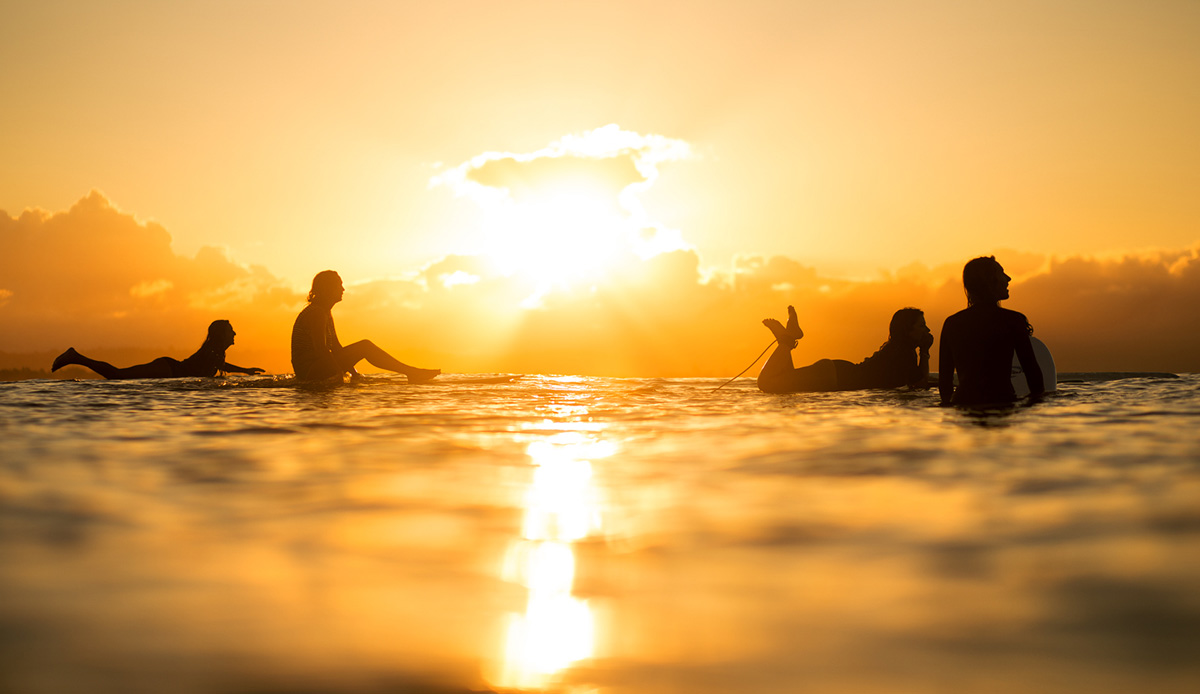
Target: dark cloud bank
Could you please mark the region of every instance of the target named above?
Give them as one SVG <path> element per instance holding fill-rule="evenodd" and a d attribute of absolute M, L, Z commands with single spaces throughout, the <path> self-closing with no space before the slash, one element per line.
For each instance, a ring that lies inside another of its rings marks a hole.
<path fill-rule="evenodd" d="M 544 295 L 540 309 L 516 308 L 534 289 L 517 278 L 491 276 L 480 258 L 450 255 L 409 279 L 357 283 L 348 275 L 349 294 L 337 311 L 342 338 L 371 337 L 408 360 L 459 372 L 485 371 L 633 376 L 722 376 L 736 373 L 771 340 L 759 321 L 767 316 L 783 317 L 786 304 L 797 305 L 807 336 L 795 354 L 798 362 L 825 357 L 863 359 L 884 340 L 887 320 L 897 307 L 921 306 L 936 331 L 946 316 L 966 305 L 955 267 L 910 267 L 866 282 L 823 277 L 814 269 L 789 258 L 741 258 L 728 272 L 706 276 L 694 251 L 676 251 L 644 261 L 632 260 L 603 284 Z M 72 345 L 106 359 L 148 354 L 186 355 L 201 343 L 207 324 L 218 317 L 232 319 L 239 334 L 230 360 L 287 372 L 289 324 L 303 303 L 302 288 L 291 286 L 262 267 L 237 264 L 219 249 L 205 248 L 189 259 L 173 252 L 168 230 L 118 210 L 101 194 L 94 191 L 64 213 L 27 210 L 16 217 L 0 212 L 0 368 L 45 367 L 46 357 Z M 1059 369 L 1200 372 L 1200 253 L 1192 248 L 1100 259 L 1073 257 L 1054 259 L 1002 250 L 996 254 L 1016 278 L 1008 306 L 1028 314 L 1039 336 L 1053 348 Z M 325 268 L 315 256 L 313 272 Z M 471 282 L 447 281 L 453 275 Z"/>

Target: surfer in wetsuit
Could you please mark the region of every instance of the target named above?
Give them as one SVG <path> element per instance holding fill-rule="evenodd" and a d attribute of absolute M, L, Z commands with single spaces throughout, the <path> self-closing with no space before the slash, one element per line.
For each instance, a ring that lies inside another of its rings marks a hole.
<path fill-rule="evenodd" d="M 263 374 L 263 369 L 255 367 L 241 367 L 225 361 L 225 351 L 234 344 L 235 333 L 229 320 L 216 320 L 209 325 L 207 337 L 197 352 L 182 361 L 167 357 L 160 357 L 148 363 L 122 368 L 115 367 L 109 363 L 89 358 L 80 354 L 72 347 L 57 357 L 52 364 L 52 371 L 56 371 L 64 366 L 72 364 L 88 367 L 105 378 L 115 380 L 151 378 L 214 377 L 220 372 L 234 372 L 246 374 Z"/>
<path fill-rule="evenodd" d="M 1036 360 L 1030 338 L 1031 329 L 1024 314 L 999 307 L 999 302 L 1009 298 L 1008 286 L 1011 279 L 993 256 L 974 258 L 963 267 L 963 282 L 969 306 L 946 319 L 941 332 L 938 385 L 942 403 L 972 406 L 1011 403 L 1017 400 L 1011 380 L 1013 355 L 1015 351 L 1026 377 L 1032 398 L 1043 394 L 1045 386 L 1042 371 Z M 954 387 L 953 376 L 957 370 L 959 385 Z"/>
<path fill-rule="evenodd" d="M 762 321 L 775 335 L 778 345 L 759 374 L 757 383 L 761 391 L 773 393 L 838 391 L 908 386 L 923 387 L 929 375 L 929 351 L 934 337 L 926 324 L 923 312 L 915 308 L 900 309 L 892 317 L 889 327 L 889 338 L 874 354 L 858 364 L 845 360 L 822 359 L 808 366 L 795 368 L 790 354 L 803 336 L 794 307 L 788 305 L 788 321 L 785 326 L 772 317 Z"/>
<path fill-rule="evenodd" d="M 394 358 L 369 340 L 362 340 L 343 347 L 337 336 L 331 312 L 332 307 L 343 299 L 344 289 L 342 280 L 336 271 L 326 270 L 315 275 L 308 297 L 309 305 L 302 310 L 295 321 L 291 338 L 291 360 L 297 378 L 301 380 L 321 380 L 341 377 L 345 374 L 358 377 L 355 365 L 364 359 L 375 367 L 407 375 L 410 382 L 424 382 L 432 379 L 441 373 L 439 369 L 425 369 L 409 366 Z"/>

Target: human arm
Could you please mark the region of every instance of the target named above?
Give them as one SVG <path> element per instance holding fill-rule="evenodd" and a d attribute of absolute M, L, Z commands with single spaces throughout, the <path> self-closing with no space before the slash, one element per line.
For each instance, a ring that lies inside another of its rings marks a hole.
<path fill-rule="evenodd" d="M 243 367 L 235 365 L 226 361 L 221 365 L 221 371 L 228 372 L 234 372 L 251 375 L 257 375 L 265 372 L 264 369 L 256 367 Z"/>
<path fill-rule="evenodd" d="M 930 353 L 927 348 L 919 349 L 918 356 L 918 360 L 914 380 L 909 386 L 914 389 L 928 389 L 930 386 L 929 380 L 930 368 Z"/>
<path fill-rule="evenodd" d="M 355 377 L 359 374 L 352 367 L 347 370 L 338 366 L 340 356 L 344 349 L 338 340 L 333 319 L 328 307 L 322 306 L 309 306 L 312 313 L 308 316 L 304 326 L 314 354 L 316 363 L 321 364 L 320 369 L 328 375 L 340 375 L 348 373 Z"/>
<path fill-rule="evenodd" d="M 322 363 L 332 358 L 332 352 L 329 345 L 327 324 L 331 319 L 327 308 L 311 304 L 298 315 L 293 327 L 291 342 L 292 350 L 292 360 L 294 365 L 304 365 L 306 369 L 317 363 Z"/>
<path fill-rule="evenodd" d="M 345 349 L 338 338 L 336 331 L 336 327 L 331 315 L 330 315 L 327 322 L 325 334 L 329 345 L 329 350 L 335 357 Z M 358 378 L 362 375 L 356 369 L 352 363 L 343 373 L 349 374 L 351 378 Z"/>
<path fill-rule="evenodd" d="M 1028 333 L 1027 322 L 1021 315 L 1015 345 L 1015 352 L 1024 374 L 1030 391 L 1030 398 L 1036 398 L 1045 393 L 1045 384 L 1042 370 L 1033 351 L 1032 343 Z"/>
<path fill-rule="evenodd" d="M 948 337 L 952 333 L 953 329 L 949 319 L 943 325 L 940 340 L 939 357 L 938 387 L 942 405 L 947 405 L 952 402 L 954 389 L 953 380 L 955 365 L 952 350 L 950 349 Z"/>
<path fill-rule="evenodd" d="M 308 380 L 318 380 L 343 375 L 346 371 L 338 366 L 339 353 L 334 352 L 331 326 L 332 318 L 326 305 L 310 304 L 298 316 L 293 327 L 291 342 L 292 361 L 297 377 Z"/>
<path fill-rule="evenodd" d="M 926 329 L 925 333 L 920 338 L 917 345 L 918 353 L 918 363 L 916 369 L 915 381 L 911 384 L 911 388 L 926 389 L 930 387 L 929 380 L 930 368 L 929 364 L 930 360 L 930 349 L 934 341 L 932 332 Z"/>

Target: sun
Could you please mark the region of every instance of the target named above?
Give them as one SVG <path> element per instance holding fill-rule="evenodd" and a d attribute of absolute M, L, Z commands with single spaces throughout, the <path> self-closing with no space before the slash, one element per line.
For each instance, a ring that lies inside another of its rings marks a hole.
<path fill-rule="evenodd" d="M 494 201 L 486 215 L 489 245 L 485 253 L 501 273 L 524 277 L 542 290 L 566 289 L 599 281 L 621 264 L 634 257 L 631 252 L 632 218 L 612 198 L 586 183 L 572 182 L 564 185 L 551 185 L 519 200 L 504 198 Z"/>
<path fill-rule="evenodd" d="M 576 135 L 568 135 L 532 153 L 485 152 L 430 179 L 430 186 L 449 186 L 457 195 L 468 197 L 481 207 L 482 242 L 470 254 L 485 257 L 496 272 L 529 284 L 531 293 L 522 306 L 537 307 L 550 292 L 589 290 L 635 275 L 645 261 L 662 253 L 691 249 L 677 230 L 651 222 L 639 198 L 658 178 L 658 164 L 690 158 L 688 143 L 652 134 L 643 135 L 612 124 Z"/>

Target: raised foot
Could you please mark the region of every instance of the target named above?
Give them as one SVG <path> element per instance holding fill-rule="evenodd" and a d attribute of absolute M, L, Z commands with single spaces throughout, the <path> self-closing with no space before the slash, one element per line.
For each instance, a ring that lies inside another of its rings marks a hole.
<path fill-rule="evenodd" d="M 788 335 L 796 339 L 801 339 L 804 334 L 798 323 L 798 318 L 794 306 L 790 305 L 787 307 L 788 319 L 785 329 Z"/>
<path fill-rule="evenodd" d="M 77 363 L 78 354 L 73 347 L 68 349 L 58 356 L 53 362 L 51 372 L 56 371 L 64 366 Z"/>
<path fill-rule="evenodd" d="M 440 369 L 418 369 L 414 368 L 406 374 L 407 378 L 410 383 L 422 383 L 427 382 L 433 379 L 441 373 Z"/>
<path fill-rule="evenodd" d="M 794 342 L 803 338 L 804 333 L 799 327 L 795 318 L 795 314 L 793 309 L 789 306 L 789 321 L 786 327 L 777 320 L 772 318 L 765 319 L 761 322 L 772 332 L 776 339 L 780 344 L 784 344 L 788 342 Z"/>

